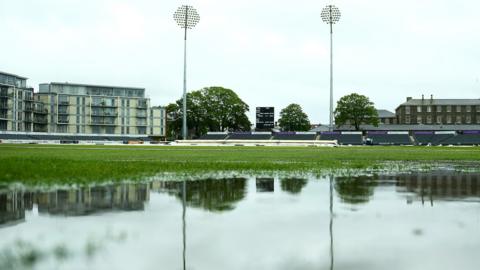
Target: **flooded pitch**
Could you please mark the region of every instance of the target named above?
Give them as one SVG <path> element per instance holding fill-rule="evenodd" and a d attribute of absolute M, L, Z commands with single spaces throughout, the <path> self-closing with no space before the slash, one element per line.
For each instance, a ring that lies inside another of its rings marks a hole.
<path fill-rule="evenodd" d="M 210 179 L 191 181 L 154 181 L 149 183 L 104 185 L 72 188 L 48 189 L 3 188 L 0 192 L 0 269 L 278 269 L 477 269 L 480 250 L 480 174 L 437 171 L 436 172 L 379 176 L 329 177 L 320 179 L 284 178 L 246 178 Z"/>

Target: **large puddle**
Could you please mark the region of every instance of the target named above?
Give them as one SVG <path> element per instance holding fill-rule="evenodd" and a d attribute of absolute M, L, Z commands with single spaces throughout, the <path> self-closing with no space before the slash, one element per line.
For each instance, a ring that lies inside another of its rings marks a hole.
<path fill-rule="evenodd" d="M 480 174 L 436 171 L 428 173 L 402 174 L 393 176 L 329 177 L 320 179 L 282 178 L 251 178 L 209 179 L 194 181 L 154 181 L 149 183 L 104 185 L 89 187 L 48 190 L 0 189 L 0 269 L 221 269 L 423 269 L 478 269 L 480 249 Z"/>

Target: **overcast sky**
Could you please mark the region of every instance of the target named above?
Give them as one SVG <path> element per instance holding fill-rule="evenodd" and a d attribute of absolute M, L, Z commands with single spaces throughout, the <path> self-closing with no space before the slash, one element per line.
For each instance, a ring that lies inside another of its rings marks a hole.
<path fill-rule="evenodd" d="M 188 91 L 210 86 L 221 86 L 232 89 L 250 106 L 250 119 L 254 122 L 255 106 L 274 106 L 277 113 L 290 103 L 300 103 L 313 123 L 328 123 L 329 93 L 329 28 L 320 18 L 321 8 L 332 2 L 340 8 L 342 15 L 339 24 L 334 26 L 334 101 L 346 94 L 355 92 L 369 96 L 377 108 L 393 110 L 409 96 L 420 98 L 422 94 L 439 98 L 480 98 L 480 2 L 473 0 L 448 1 L 444 0 L 405 0 L 401 1 L 365 0 L 313 1 L 245 0 L 241 1 L 207 0 L 187 1 L 158 0 L 0 0 L 0 70 L 28 77 L 30 85 L 38 91 L 38 84 L 51 81 L 145 87 L 153 105 L 165 105 L 181 97 L 183 69 L 183 33 L 173 20 L 172 13 L 184 2 L 193 5 L 202 17 L 196 28 L 189 32 L 188 51 Z"/>

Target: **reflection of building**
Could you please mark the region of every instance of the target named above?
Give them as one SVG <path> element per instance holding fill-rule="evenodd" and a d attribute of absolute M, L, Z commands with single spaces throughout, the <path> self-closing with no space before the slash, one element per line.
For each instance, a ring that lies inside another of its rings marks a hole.
<path fill-rule="evenodd" d="M 420 197 L 427 196 L 431 196 L 435 199 L 448 200 L 462 199 L 472 197 L 480 198 L 480 174 L 465 174 L 445 173 L 437 173 L 402 175 L 397 177 L 396 187 L 398 192 L 408 192 L 417 194 Z"/>
<path fill-rule="evenodd" d="M 14 191 L 9 191 L 4 193 L 0 193 L 0 225 L 5 224 L 15 224 L 24 221 L 25 217 L 25 210 L 31 209 L 33 205 L 32 202 L 32 194 Z"/>
<path fill-rule="evenodd" d="M 274 192 L 274 178 L 256 178 L 256 191 L 259 192 Z"/>
<path fill-rule="evenodd" d="M 93 187 L 84 187 L 76 189 L 64 189 L 48 192 L 35 192 L 27 193 L 16 191 L 11 191 L 4 193 L 0 193 L 0 224 L 16 220 L 23 220 L 25 216 L 25 210 L 31 210 L 34 204 L 38 205 L 39 213 L 46 213 L 56 215 L 87 215 L 95 212 L 120 210 L 124 211 L 135 210 L 143 210 L 145 202 L 149 200 L 149 189 L 148 184 L 117 184 Z"/>
<path fill-rule="evenodd" d="M 58 214 L 67 215 L 84 215 L 102 211 L 127 210 L 143 210 L 145 202 L 149 200 L 149 189 L 147 184 L 120 184 L 107 186 L 87 187 L 78 189 L 62 190 L 58 190 L 53 192 L 41 193 L 37 193 L 38 208 L 40 213 Z"/>

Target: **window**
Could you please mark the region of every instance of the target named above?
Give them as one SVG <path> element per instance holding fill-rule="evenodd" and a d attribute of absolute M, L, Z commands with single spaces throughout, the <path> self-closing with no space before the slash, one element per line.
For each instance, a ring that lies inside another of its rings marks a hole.
<path fill-rule="evenodd" d="M 451 112 L 452 108 L 451 104 L 450 106 L 449 104 L 447 107 L 447 112 Z"/>
<path fill-rule="evenodd" d="M 411 121 L 410 116 L 411 115 L 407 115 L 406 117 L 405 115 L 405 122 L 406 124 L 410 124 Z"/>
<path fill-rule="evenodd" d="M 466 108 L 466 112 L 471 112 L 471 108 L 472 106 L 467 105 Z"/>
<path fill-rule="evenodd" d="M 432 107 L 431 106 L 427 106 L 427 112 L 430 112 L 428 113 L 432 112 Z"/>
<path fill-rule="evenodd" d="M 76 133 L 80 133 L 80 127 L 78 124 L 76 127 Z"/>
<path fill-rule="evenodd" d="M 441 124 L 442 122 L 442 117 L 441 116 L 437 116 L 436 118 L 436 122 L 437 124 Z"/>
<path fill-rule="evenodd" d="M 417 111 L 418 113 L 422 112 L 422 107 L 421 106 L 417 106 Z"/>
<path fill-rule="evenodd" d="M 469 115 L 467 115 L 465 120 L 467 124 L 471 124 L 471 116 Z"/>
<path fill-rule="evenodd" d="M 450 124 L 452 123 L 452 119 L 451 115 L 447 115 L 447 123 Z"/>
<path fill-rule="evenodd" d="M 461 112 L 461 106 L 457 105 L 456 108 L 456 112 Z"/>
<path fill-rule="evenodd" d="M 476 112 L 480 112 L 480 105 L 477 105 L 476 108 Z"/>
<path fill-rule="evenodd" d="M 405 106 L 405 114 L 408 114 L 406 115 L 410 114 L 410 106 Z"/>
<path fill-rule="evenodd" d="M 427 122 L 428 124 L 432 124 L 432 118 L 429 114 L 427 117 Z"/>
<path fill-rule="evenodd" d="M 69 103 L 68 96 L 64 95 L 59 95 L 58 98 L 58 103 L 61 105 L 68 105 Z"/>
<path fill-rule="evenodd" d="M 460 124 L 462 121 L 462 117 L 460 116 L 456 116 L 456 124 Z"/>
<path fill-rule="evenodd" d="M 422 116 L 417 116 L 417 124 L 421 124 L 422 122 Z"/>

